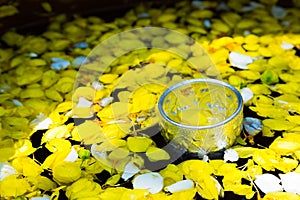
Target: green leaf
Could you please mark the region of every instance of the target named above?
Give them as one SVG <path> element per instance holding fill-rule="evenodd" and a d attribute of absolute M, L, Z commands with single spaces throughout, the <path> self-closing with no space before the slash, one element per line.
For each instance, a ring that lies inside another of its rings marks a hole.
<path fill-rule="evenodd" d="M 272 70 L 266 70 L 261 76 L 261 81 L 264 83 L 269 85 L 279 82 L 279 79 L 277 73 Z"/>
<path fill-rule="evenodd" d="M 19 12 L 17 8 L 15 6 L 11 5 L 4 5 L 0 7 L 0 18 L 4 18 L 5 17 L 14 15 L 18 13 Z"/>
<path fill-rule="evenodd" d="M 111 176 L 105 183 L 106 185 L 113 186 L 118 183 L 119 179 L 120 181 L 121 175 L 119 174 L 118 174 Z"/>

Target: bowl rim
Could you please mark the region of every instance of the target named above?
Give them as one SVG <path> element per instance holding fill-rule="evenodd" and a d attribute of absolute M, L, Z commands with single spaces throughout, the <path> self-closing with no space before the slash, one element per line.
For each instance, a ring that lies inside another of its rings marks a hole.
<path fill-rule="evenodd" d="M 181 128 L 191 129 L 196 130 L 200 130 L 214 128 L 221 126 L 229 122 L 233 119 L 242 111 L 243 105 L 243 100 L 241 95 L 239 91 L 233 86 L 225 82 L 219 80 L 208 78 L 199 78 L 197 79 L 191 79 L 179 82 L 166 89 L 160 97 L 158 103 L 158 109 L 161 116 L 168 122 L 172 124 Z M 235 111 L 229 117 L 222 121 L 214 124 L 202 126 L 188 125 L 179 123 L 169 118 L 165 112 L 163 108 L 163 103 L 168 94 L 174 90 L 180 87 L 194 83 L 204 83 L 209 83 L 226 87 L 233 91 L 236 96 L 238 100 L 238 105 Z"/>

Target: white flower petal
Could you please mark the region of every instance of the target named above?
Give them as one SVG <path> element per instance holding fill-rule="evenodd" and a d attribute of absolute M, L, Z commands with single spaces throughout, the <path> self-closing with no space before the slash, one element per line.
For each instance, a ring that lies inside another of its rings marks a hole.
<path fill-rule="evenodd" d="M 54 62 L 51 65 L 51 69 L 58 71 L 62 69 L 65 69 L 66 68 L 71 64 L 70 61 L 59 58 L 54 58 L 50 59 Z"/>
<path fill-rule="evenodd" d="M 282 21 L 282 23 L 281 24 L 285 26 L 290 26 L 291 22 L 289 21 Z"/>
<path fill-rule="evenodd" d="M 271 174 L 266 174 L 268 173 L 260 175 L 255 176 L 256 180 L 254 182 L 260 190 L 266 194 L 268 193 L 275 192 L 283 191 L 283 189 L 281 185 L 280 184 L 280 179 L 275 176 Z"/>
<path fill-rule="evenodd" d="M 32 129 L 37 130 L 43 130 L 48 129 L 51 124 L 53 124 L 53 121 L 48 117 L 47 117 L 42 113 L 40 113 L 40 114 L 36 116 L 34 120 L 31 121 L 30 125 L 35 127 Z"/>
<path fill-rule="evenodd" d="M 285 8 L 278 6 L 273 6 L 271 11 L 273 16 L 277 19 L 283 19 L 287 14 L 287 10 Z"/>
<path fill-rule="evenodd" d="M 146 120 L 148 118 L 144 117 L 138 117 L 136 120 L 136 122 L 141 122 Z"/>
<path fill-rule="evenodd" d="M 204 162 L 208 162 L 209 161 L 209 157 L 206 155 L 204 155 L 202 159 Z"/>
<path fill-rule="evenodd" d="M 154 172 L 150 172 L 150 173 L 143 174 L 136 177 L 135 178 L 133 181 L 133 188 L 136 189 L 144 189 L 148 190 L 151 194 L 155 194 L 161 191 L 163 187 L 163 177 L 158 173 Z"/>
<path fill-rule="evenodd" d="M 278 100 L 276 101 L 280 104 L 284 104 L 288 105 L 289 103 L 286 101 L 282 100 Z"/>
<path fill-rule="evenodd" d="M 31 58 L 39 57 L 37 56 L 39 55 L 33 52 L 30 52 L 29 55 Z"/>
<path fill-rule="evenodd" d="M 244 6 L 241 10 L 242 12 L 246 12 L 254 10 L 260 8 L 264 8 L 264 5 L 260 4 L 261 3 L 253 2 L 252 1 L 248 4 L 250 5 Z"/>
<path fill-rule="evenodd" d="M 262 129 L 263 126 L 261 120 L 256 118 L 249 117 L 245 117 L 243 120 L 243 126 L 246 131 L 250 136 L 254 136 L 258 134 Z"/>
<path fill-rule="evenodd" d="M 109 124 L 116 124 L 127 123 L 127 121 L 125 120 L 113 120 L 106 123 Z"/>
<path fill-rule="evenodd" d="M 15 105 L 20 107 L 24 105 L 19 101 L 20 100 L 14 99 L 12 100 L 12 101 Z"/>
<path fill-rule="evenodd" d="M 240 69 L 248 69 L 247 65 L 251 63 L 255 60 L 255 58 L 242 54 L 235 52 L 231 52 L 229 55 L 230 64 L 235 67 L 239 68 Z"/>
<path fill-rule="evenodd" d="M 205 9 L 205 5 L 203 5 L 201 1 L 199 1 L 195 0 L 197 1 L 192 1 L 192 3 L 194 6 L 199 8 L 200 9 Z"/>
<path fill-rule="evenodd" d="M 30 200 L 50 200 L 50 197 L 48 196 L 45 196 L 41 197 L 31 197 Z"/>
<path fill-rule="evenodd" d="M 64 160 L 64 161 L 75 162 L 78 157 L 78 154 L 74 148 L 75 147 L 72 147 L 70 152 Z"/>
<path fill-rule="evenodd" d="M 205 19 L 203 22 L 205 27 L 208 28 L 212 27 L 211 26 L 211 21 L 209 19 Z"/>
<path fill-rule="evenodd" d="M 92 107 L 90 106 L 94 103 L 90 101 L 83 97 L 80 97 L 78 103 L 76 107 L 79 108 L 87 108 Z"/>
<path fill-rule="evenodd" d="M 209 153 L 207 149 L 201 149 L 197 148 L 197 153 L 199 157 L 202 157 L 208 154 Z"/>
<path fill-rule="evenodd" d="M 104 88 L 104 85 L 101 83 L 97 81 L 95 81 L 92 83 L 92 87 L 96 90 L 100 90 Z"/>
<path fill-rule="evenodd" d="M 218 139 L 216 143 L 216 146 L 219 148 L 217 149 L 222 149 L 226 147 L 228 144 L 225 138 L 220 138 L 222 139 Z"/>
<path fill-rule="evenodd" d="M 176 192 L 178 192 L 191 189 L 194 188 L 194 183 L 193 181 L 188 179 L 189 180 L 185 180 L 179 181 L 173 184 L 166 187 L 165 186 L 165 191 L 173 193 Z"/>
<path fill-rule="evenodd" d="M 281 45 L 281 48 L 287 50 L 295 48 L 294 47 L 294 45 L 283 41 Z"/>
<path fill-rule="evenodd" d="M 229 149 L 225 150 L 224 156 L 224 160 L 225 162 L 229 161 L 234 162 L 238 160 L 239 158 L 239 156 L 236 150 L 232 149 Z"/>
<path fill-rule="evenodd" d="M 288 172 L 290 173 L 283 174 L 279 174 L 280 177 L 282 182 L 283 189 L 287 192 L 296 193 L 296 194 L 300 194 L 300 173 L 294 172 Z"/>
<path fill-rule="evenodd" d="M 122 175 L 122 178 L 126 181 L 132 177 L 140 171 L 140 170 L 133 162 L 129 162 L 125 167 L 124 171 Z"/>
<path fill-rule="evenodd" d="M 72 110 L 69 111 L 64 115 L 68 117 L 72 116 Z"/>
<path fill-rule="evenodd" d="M 100 106 L 104 107 L 111 103 L 113 101 L 113 97 L 106 97 L 102 99 L 99 103 Z"/>
<path fill-rule="evenodd" d="M 224 197 L 224 192 L 223 188 L 217 179 L 212 176 L 210 176 L 211 178 L 215 183 L 215 185 L 217 188 L 219 196 Z"/>
<path fill-rule="evenodd" d="M 34 130 L 43 130 L 48 129 L 51 124 L 53 124 L 53 122 L 50 118 L 46 118 L 46 119 L 38 123 L 34 128 Z"/>
<path fill-rule="evenodd" d="M 98 160 L 102 160 L 105 159 L 103 160 L 107 159 L 107 154 L 104 152 L 100 152 L 102 151 L 97 150 L 97 146 L 96 144 L 92 144 L 91 149 L 91 153 L 94 158 Z"/>
<path fill-rule="evenodd" d="M 17 174 L 17 172 L 10 164 L 6 163 L 0 163 L 0 181 L 1 181 L 5 178 L 13 174 Z"/>
<path fill-rule="evenodd" d="M 244 103 L 246 103 L 252 99 L 254 95 L 253 94 L 252 90 L 249 88 L 246 87 L 241 89 L 241 93 L 243 100 Z"/>
<path fill-rule="evenodd" d="M 228 11 L 229 9 L 226 3 L 222 1 L 223 2 L 219 3 L 217 8 L 215 9 L 217 10 L 221 10 Z"/>

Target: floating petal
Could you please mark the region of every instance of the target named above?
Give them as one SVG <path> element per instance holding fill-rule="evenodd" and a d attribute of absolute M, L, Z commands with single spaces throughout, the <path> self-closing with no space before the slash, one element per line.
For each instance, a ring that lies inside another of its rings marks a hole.
<path fill-rule="evenodd" d="M 144 189 L 148 190 L 151 194 L 155 194 L 161 191 L 163 187 L 163 177 L 158 173 L 154 172 L 150 172 L 150 173 L 143 174 L 136 177 L 133 181 L 133 188 L 136 189 Z"/>
<path fill-rule="evenodd" d="M 224 160 L 225 162 L 229 161 L 234 162 L 238 161 L 239 157 L 239 154 L 233 149 L 228 149 L 226 150 L 225 151 L 224 156 Z"/>
<path fill-rule="evenodd" d="M 252 99 L 254 95 L 253 94 L 252 90 L 251 89 L 246 87 L 247 88 L 243 88 L 241 89 L 241 93 L 243 100 L 243 101 L 245 104 Z"/>
<path fill-rule="evenodd" d="M 283 174 L 279 174 L 280 177 L 282 182 L 283 189 L 287 192 L 293 193 L 300 194 L 300 186 L 299 188 L 300 182 L 300 173 L 294 172 L 288 172 L 290 173 Z"/>
<path fill-rule="evenodd" d="M 7 163 L 0 163 L 0 181 L 1 181 L 7 177 L 13 174 L 17 174 L 17 172 L 12 166 Z"/>
<path fill-rule="evenodd" d="M 58 71 L 62 69 L 63 69 L 67 68 L 70 64 L 70 61 L 61 59 L 59 58 L 54 58 L 50 59 L 54 62 L 51 64 L 51 69 Z"/>
<path fill-rule="evenodd" d="M 92 107 L 90 106 L 94 103 L 90 101 L 83 97 L 80 97 L 78 103 L 76 107 L 79 108 L 87 108 Z"/>
<path fill-rule="evenodd" d="M 271 174 L 269 174 L 265 173 L 267 174 L 258 175 L 256 176 L 256 180 L 254 182 L 260 190 L 266 194 L 269 193 L 274 192 L 278 192 L 283 190 L 282 186 L 280 184 L 280 179 L 275 176 Z"/>
<path fill-rule="evenodd" d="M 244 128 L 246 131 L 250 136 L 254 136 L 259 133 L 262 129 L 262 124 L 261 120 L 257 119 L 258 118 L 247 117 L 245 119 L 244 117 L 243 124 Z"/>
<path fill-rule="evenodd" d="M 78 156 L 78 154 L 74 148 L 75 147 L 72 147 L 70 152 L 64 160 L 64 161 L 75 162 L 77 160 Z"/>
<path fill-rule="evenodd" d="M 80 56 L 78 57 L 77 57 L 74 59 L 72 63 L 73 67 L 77 68 L 80 67 L 83 63 L 84 65 L 84 63 L 86 59 L 86 57 L 84 56 Z"/>
<path fill-rule="evenodd" d="M 35 52 L 30 52 L 29 55 L 29 57 L 33 58 L 38 57 L 38 54 L 34 53 Z"/>
<path fill-rule="evenodd" d="M 97 81 L 95 81 L 92 83 L 92 87 L 96 90 L 100 90 L 104 88 L 104 85 L 101 83 Z"/>
<path fill-rule="evenodd" d="M 53 124 L 52 118 L 51 120 L 48 116 L 47 118 L 43 113 L 41 113 L 29 124 L 32 126 L 34 126 L 34 130 L 43 130 L 48 129 L 51 124 Z"/>
<path fill-rule="evenodd" d="M 235 67 L 239 68 L 240 69 L 248 69 L 247 65 L 252 63 L 255 59 L 255 58 L 242 54 L 235 52 L 231 52 L 229 55 L 230 64 Z"/>
<path fill-rule="evenodd" d="M 84 42 L 81 42 L 74 45 L 75 48 L 82 48 L 83 49 L 88 47 L 88 43 Z"/>
<path fill-rule="evenodd" d="M 31 200 L 50 200 L 50 197 L 46 196 L 42 196 L 44 197 L 33 197 L 29 199 Z"/>
<path fill-rule="evenodd" d="M 20 107 L 24 105 L 19 101 L 20 100 L 14 99 L 12 100 L 14 104 Z"/>
<path fill-rule="evenodd" d="M 122 179 L 124 179 L 126 181 L 132 177 L 140 171 L 140 170 L 133 162 L 129 162 L 125 167 L 124 171 L 122 175 Z"/>
<path fill-rule="evenodd" d="M 283 19 L 287 14 L 286 8 L 285 10 L 283 7 L 277 6 L 273 6 L 271 11 L 273 16 L 277 19 Z"/>
<path fill-rule="evenodd" d="M 176 192 L 180 192 L 186 190 L 188 190 L 194 188 L 194 182 L 192 180 L 188 179 L 189 180 L 185 180 L 179 181 L 169 186 L 165 187 L 165 191 L 173 193 Z"/>
<path fill-rule="evenodd" d="M 283 41 L 281 44 L 281 48 L 287 50 L 293 49 L 294 47 L 294 45 Z"/>
<path fill-rule="evenodd" d="M 100 106 L 104 107 L 111 103 L 113 101 L 113 97 L 106 97 L 102 99 L 99 103 Z"/>

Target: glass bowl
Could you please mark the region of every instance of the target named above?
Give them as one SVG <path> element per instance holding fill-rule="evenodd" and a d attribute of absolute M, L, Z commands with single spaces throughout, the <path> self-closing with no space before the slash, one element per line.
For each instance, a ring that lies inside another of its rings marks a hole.
<path fill-rule="evenodd" d="M 162 134 L 166 140 L 175 144 L 177 148 L 183 149 L 203 155 L 213 152 L 228 148 L 233 145 L 242 128 L 243 110 L 243 101 L 240 92 L 229 84 L 215 79 L 191 79 L 176 84 L 167 89 L 160 98 L 158 104 L 158 108 L 161 118 Z"/>

